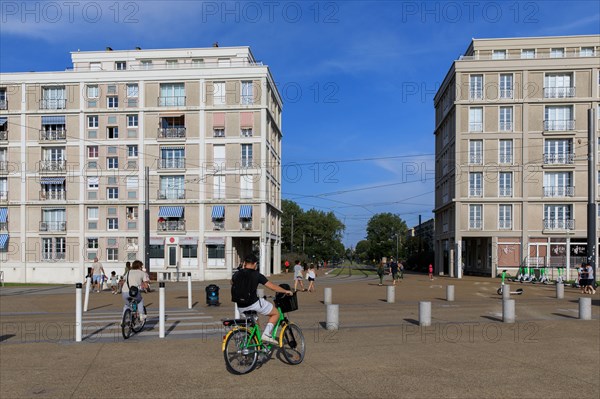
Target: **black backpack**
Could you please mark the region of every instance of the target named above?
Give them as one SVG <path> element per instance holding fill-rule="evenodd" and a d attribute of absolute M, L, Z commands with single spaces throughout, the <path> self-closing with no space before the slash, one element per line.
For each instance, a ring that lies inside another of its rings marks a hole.
<path fill-rule="evenodd" d="M 241 269 L 234 274 L 232 278 L 232 285 L 231 289 L 232 301 L 238 304 L 239 307 L 246 307 L 252 305 L 257 299 L 255 289 L 253 286 L 253 280 L 251 273 L 255 273 L 257 271 L 245 269 Z"/>

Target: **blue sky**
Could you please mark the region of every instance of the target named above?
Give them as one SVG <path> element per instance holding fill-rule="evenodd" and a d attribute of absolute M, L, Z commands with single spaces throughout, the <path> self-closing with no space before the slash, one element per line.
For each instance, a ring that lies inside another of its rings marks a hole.
<path fill-rule="evenodd" d="M 434 120 L 433 95 L 454 60 L 463 53 L 473 38 L 600 34 L 600 1 L 443 1 L 386 2 L 374 1 L 251 1 L 247 2 L 197 1 L 46 1 L 38 2 L 4 1 L 0 3 L 0 72 L 63 70 L 70 65 L 70 51 L 101 50 L 108 46 L 115 49 L 207 47 L 217 40 L 221 46 L 250 46 L 256 58 L 268 64 L 284 98 L 283 129 L 283 198 L 292 199 L 306 209 L 332 210 L 346 225 L 344 243 L 349 246 L 364 238 L 366 222 L 376 213 L 387 212 L 398 214 L 411 226 L 417 223 L 419 214 L 426 220 L 431 217 L 434 204 Z"/>

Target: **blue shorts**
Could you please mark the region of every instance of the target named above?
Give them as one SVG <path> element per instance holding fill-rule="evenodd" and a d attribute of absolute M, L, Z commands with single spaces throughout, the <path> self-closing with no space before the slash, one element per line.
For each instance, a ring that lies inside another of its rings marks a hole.
<path fill-rule="evenodd" d="M 99 283 L 103 282 L 103 276 L 101 275 L 93 275 L 92 278 L 92 282 L 95 283 Z"/>

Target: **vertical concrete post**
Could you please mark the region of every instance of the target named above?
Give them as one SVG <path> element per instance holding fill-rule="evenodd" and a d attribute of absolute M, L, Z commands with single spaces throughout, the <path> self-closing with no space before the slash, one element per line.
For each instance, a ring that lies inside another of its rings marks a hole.
<path fill-rule="evenodd" d="M 91 277 L 87 277 L 86 280 L 85 297 L 84 302 L 84 306 L 83 311 L 86 312 L 87 312 L 88 308 L 90 291 L 91 283 Z"/>
<path fill-rule="evenodd" d="M 560 283 L 561 284 L 556 284 L 556 298 L 559 299 L 564 299 L 564 284 Z"/>
<path fill-rule="evenodd" d="M 339 305 L 337 304 L 329 304 L 325 307 L 327 308 L 326 319 L 326 329 L 329 330 L 338 330 L 339 326 Z"/>
<path fill-rule="evenodd" d="M 431 302 L 425 301 L 420 301 L 419 304 L 419 325 L 422 326 L 430 326 L 431 324 Z"/>
<path fill-rule="evenodd" d="M 509 300 L 510 298 L 510 285 L 508 284 L 503 285 L 502 296 L 503 301 Z"/>
<path fill-rule="evenodd" d="M 450 301 L 454 301 L 454 285 L 448 285 L 446 288 L 446 300 L 450 302 Z"/>
<path fill-rule="evenodd" d="M 191 276 L 188 276 L 187 282 L 188 296 L 188 309 L 192 309 L 192 280 Z"/>
<path fill-rule="evenodd" d="M 515 300 L 513 299 L 502 300 L 503 305 L 502 310 L 503 322 L 506 323 L 514 323 L 515 321 Z"/>
<path fill-rule="evenodd" d="M 387 302 L 390 303 L 395 303 L 395 286 L 387 286 Z"/>
<path fill-rule="evenodd" d="M 75 335 L 75 342 L 82 342 L 82 283 L 76 283 L 76 312 Z"/>
<path fill-rule="evenodd" d="M 590 297 L 580 297 L 579 300 L 579 319 L 584 320 L 591 320 L 592 318 L 591 304 L 592 302 Z"/>
<path fill-rule="evenodd" d="M 165 283 L 160 281 L 159 286 L 159 338 L 165 338 Z"/>
<path fill-rule="evenodd" d="M 324 303 L 325 305 L 329 305 L 332 304 L 332 288 L 328 287 L 324 288 Z"/>

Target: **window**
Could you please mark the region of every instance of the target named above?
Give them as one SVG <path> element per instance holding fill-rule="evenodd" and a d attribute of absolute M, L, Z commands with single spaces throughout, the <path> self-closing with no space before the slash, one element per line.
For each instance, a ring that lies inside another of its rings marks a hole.
<path fill-rule="evenodd" d="M 146 70 L 152 69 L 153 68 L 152 61 L 150 60 L 142 60 L 140 63 L 141 69 Z"/>
<path fill-rule="evenodd" d="M 181 246 L 182 250 L 182 257 L 185 258 L 197 258 L 197 245 L 183 245 Z"/>
<path fill-rule="evenodd" d="M 99 218 L 99 208 L 97 207 L 88 207 L 87 210 L 87 219 L 90 220 L 98 220 Z"/>
<path fill-rule="evenodd" d="M 118 199 L 119 197 L 119 191 L 118 187 L 108 187 L 107 190 L 107 198 L 110 199 Z"/>
<path fill-rule="evenodd" d="M 98 71 L 102 70 L 101 62 L 91 62 L 90 65 L 90 70 L 93 71 Z"/>
<path fill-rule="evenodd" d="M 127 63 L 124 61 L 116 61 L 115 64 L 115 69 L 118 70 L 126 70 L 127 68 Z"/>
<path fill-rule="evenodd" d="M 499 131 L 513 131 L 513 107 L 499 107 Z"/>
<path fill-rule="evenodd" d="M 99 239 L 97 238 L 87 238 L 87 249 L 98 249 L 99 245 Z"/>
<path fill-rule="evenodd" d="M 241 189 L 240 197 L 245 199 L 252 198 L 253 198 L 253 176 L 251 175 L 241 175 L 240 177 Z"/>
<path fill-rule="evenodd" d="M 86 90 L 88 99 L 94 99 L 99 97 L 99 89 L 97 85 L 89 85 Z"/>
<path fill-rule="evenodd" d="M 544 144 L 544 164 L 572 164 L 574 160 L 573 148 L 571 139 L 554 139 L 550 140 L 546 140 Z"/>
<path fill-rule="evenodd" d="M 108 157 L 107 160 L 107 169 L 118 169 L 118 157 Z"/>
<path fill-rule="evenodd" d="M 164 83 L 160 85 L 160 91 L 159 106 L 183 106 L 186 104 L 185 89 L 184 83 Z"/>
<path fill-rule="evenodd" d="M 164 245 L 150 245 L 149 250 L 149 254 L 151 259 L 163 259 L 164 257 Z"/>
<path fill-rule="evenodd" d="M 483 132 L 483 107 L 470 107 L 469 110 L 469 132 Z"/>
<path fill-rule="evenodd" d="M 502 197 L 511 197 L 512 195 L 512 173 L 510 172 L 500 172 L 499 175 L 499 196 Z"/>
<path fill-rule="evenodd" d="M 65 237 L 58 237 L 54 238 L 42 238 L 42 260 L 64 260 L 66 256 L 66 241 Z"/>
<path fill-rule="evenodd" d="M 533 59 L 536 57 L 536 53 L 535 49 L 523 49 L 521 52 L 521 58 L 524 59 Z"/>
<path fill-rule="evenodd" d="M 513 75 L 511 74 L 501 74 L 500 77 L 500 98 L 505 99 L 509 99 L 513 98 Z"/>
<path fill-rule="evenodd" d="M 580 50 L 580 57 L 589 57 L 594 56 L 594 47 L 582 47 Z"/>
<path fill-rule="evenodd" d="M 126 207 L 126 218 L 129 220 L 137 220 L 138 218 L 138 207 L 136 206 L 128 206 L 130 207 Z"/>
<path fill-rule="evenodd" d="M 504 230 L 508 230 L 512 229 L 512 205 L 499 205 L 499 229 Z"/>
<path fill-rule="evenodd" d="M 139 241 L 137 237 L 128 237 L 127 240 L 127 250 L 130 251 L 137 251 L 139 247 Z"/>
<path fill-rule="evenodd" d="M 253 82 L 251 81 L 242 81 L 241 83 L 242 87 L 241 98 L 241 104 L 244 105 L 248 105 L 253 104 L 254 100 L 253 93 Z"/>
<path fill-rule="evenodd" d="M 478 165 L 483 164 L 483 140 L 469 140 L 469 164 Z"/>
<path fill-rule="evenodd" d="M 469 206 L 469 229 L 477 230 L 481 230 L 483 228 L 482 209 L 482 204 L 473 204 Z"/>
<path fill-rule="evenodd" d="M 107 108 L 118 108 L 118 96 L 108 96 L 107 99 Z"/>
<path fill-rule="evenodd" d="M 131 158 L 137 158 L 138 156 L 138 145 L 127 145 L 127 149 L 128 157 Z"/>
<path fill-rule="evenodd" d="M 88 123 L 88 128 L 97 128 L 99 123 L 99 119 L 97 115 L 92 115 L 87 117 Z"/>
<path fill-rule="evenodd" d="M 42 92 L 41 109 L 66 109 L 66 98 L 65 87 L 61 86 L 60 87 L 46 87 L 42 88 Z"/>
<path fill-rule="evenodd" d="M 112 262 L 116 262 L 119 260 L 118 257 L 118 248 L 107 248 L 107 261 Z"/>
<path fill-rule="evenodd" d="M 213 136 L 216 137 L 225 137 L 225 129 L 223 128 L 213 128 Z"/>
<path fill-rule="evenodd" d="M 483 75 L 470 75 L 469 96 L 470 100 L 479 100 L 483 99 Z"/>
<path fill-rule="evenodd" d="M 482 184 L 483 176 L 482 172 L 469 172 L 469 197 L 483 197 Z"/>
<path fill-rule="evenodd" d="M 176 60 L 167 60 L 166 63 L 166 68 L 169 69 L 173 69 L 177 68 L 178 64 L 178 61 Z"/>
<path fill-rule="evenodd" d="M 220 169 L 224 168 L 226 160 L 225 145 L 213 145 L 213 161 L 215 165 L 215 168 Z"/>
<path fill-rule="evenodd" d="M 242 128 L 241 131 L 241 136 L 244 137 L 252 137 L 253 135 L 253 129 L 251 128 Z"/>
<path fill-rule="evenodd" d="M 224 259 L 225 257 L 225 246 L 223 245 L 207 245 L 207 251 L 208 259 Z"/>
<path fill-rule="evenodd" d="M 572 212 L 571 209 L 571 205 L 565 204 L 554 204 L 550 205 L 544 205 L 544 229 L 553 230 L 570 230 L 574 229 L 574 221 L 571 216 Z"/>
<path fill-rule="evenodd" d="M 0 109 L 5 110 L 9 107 L 7 107 L 7 102 L 6 89 L 4 88 L 0 88 Z"/>
<path fill-rule="evenodd" d="M 185 187 L 184 176 L 160 176 L 160 188 L 159 199 L 185 199 Z"/>
<path fill-rule="evenodd" d="M 118 230 L 118 218 L 107 218 L 107 229 L 110 230 Z"/>
<path fill-rule="evenodd" d="M 575 122 L 572 118 L 572 106 L 546 106 L 545 111 L 544 130 L 549 131 L 564 131 L 573 130 L 575 126 Z"/>
<path fill-rule="evenodd" d="M 506 50 L 493 50 L 492 54 L 492 58 L 493 60 L 506 59 L 507 57 L 507 55 Z"/>
<path fill-rule="evenodd" d="M 574 189 L 572 181 L 572 172 L 544 172 L 544 184 L 543 188 L 545 197 L 569 197 L 574 195 Z"/>
<path fill-rule="evenodd" d="M 114 126 L 112 127 L 107 127 L 107 139 L 118 139 L 119 136 L 118 127 Z"/>
<path fill-rule="evenodd" d="M 550 58 L 563 58 L 564 56 L 564 48 L 552 48 L 550 52 Z"/>
<path fill-rule="evenodd" d="M 137 128 L 138 126 L 138 116 L 137 114 L 133 114 L 131 115 L 127 115 L 127 126 L 130 128 Z"/>
<path fill-rule="evenodd" d="M 138 84 L 127 84 L 127 97 L 130 98 L 137 98 L 139 94 L 139 91 Z"/>
<path fill-rule="evenodd" d="M 513 164 L 513 140 L 499 140 L 499 164 Z"/>
<path fill-rule="evenodd" d="M 162 169 L 178 169 L 185 168 L 185 149 L 182 147 L 164 147 L 160 149 L 160 162 L 159 167 Z"/>
<path fill-rule="evenodd" d="M 241 144 L 241 166 L 244 167 L 251 167 L 252 165 L 253 157 L 252 150 L 253 152 L 252 145 L 253 144 Z"/>
<path fill-rule="evenodd" d="M 192 67 L 195 68 L 200 68 L 204 66 L 204 60 L 202 59 L 193 59 L 192 62 Z"/>
<path fill-rule="evenodd" d="M 226 105 L 226 101 L 225 82 L 214 82 L 213 85 L 213 101 L 214 105 Z"/>
<path fill-rule="evenodd" d="M 99 186 L 99 177 L 88 177 L 87 180 L 87 189 L 90 190 L 97 190 Z"/>
<path fill-rule="evenodd" d="M 46 231 L 66 231 L 66 213 L 65 209 L 42 209 L 42 226 L 41 230 Z"/>
<path fill-rule="evenodd" d="M 225 198 L 225 181 L 226 183 L 225 175 L 214 175 L 213 178 L 213 198 L 216 199 L 221 199 Z"/>
<path fill-rule="evenodd" d="M 7 182 L 7 178 L 0 178 L 0 200 L 6 201 L 8 198 Z"/>
<path fill-rule="evenodd" d="M 544 98 L 567 98 L 574 97 L 575 93 L 575 89 L 572 83 L 572 74 L 566 74 L 546 74 L 544 78 Z"/>

